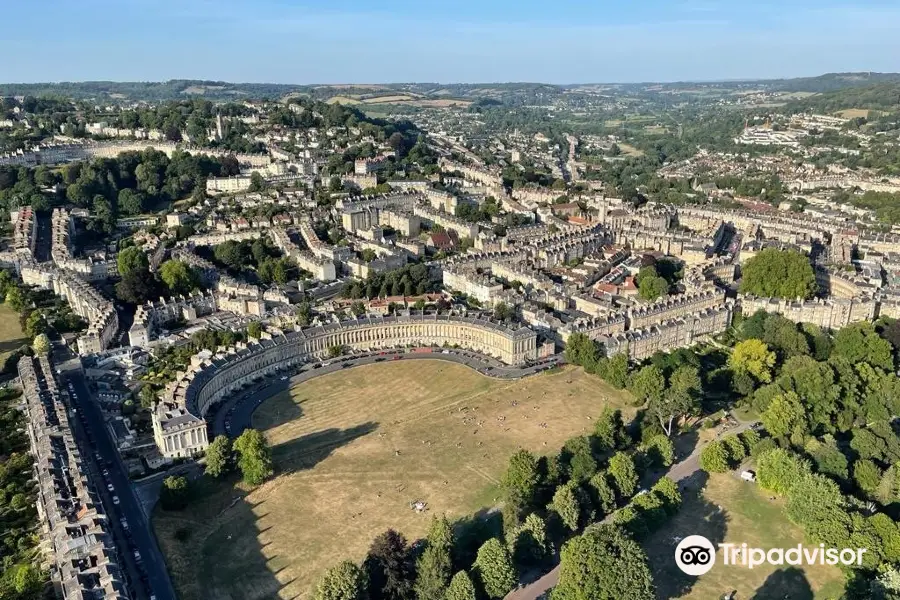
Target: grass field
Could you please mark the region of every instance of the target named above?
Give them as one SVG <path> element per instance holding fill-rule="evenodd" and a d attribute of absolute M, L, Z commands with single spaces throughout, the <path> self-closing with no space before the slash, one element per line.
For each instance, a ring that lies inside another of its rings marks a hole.
<path fill-rule="evenodd" d="M 214 599 L 308 598 L 310 589 L 324 569 L 345 558 L 361 561 L 373 537 L 391 526 L 413 540 L 425 534 L 431 513 L 458 518 L 498 504 L 497 484 L 509 455 L 521 446 L 540 453 L 556 452 L 568 437 L 589 431 L 606 402 L 624 407 L 627 397 L 578 369 L 546 373 L 519 381 L 500 381 L 483 376 L 464 366 L 445 362 L 416 360 L 364 366 L 316 378 L 266 402 L 254 415 L 254 426 L 264 431 L 272 444 L 277 477 L 248 495 L 239 488 L 217 484 L 183 513 L 157 513 L 154 523 L 182 600 Z M 428 503 L 428 513 L 418 514 L 410 506 L 417 499 Z"/>
<path fill-rule="evenodd" d="M 619 142 L 618 145 L 623 154 L 627 156 L 632 156 L 639 157 L 644 155 L 643 151 L 640 150 L 630 145 L 625 143 Z"/>
<path fill-rule="evenodd" d="M 869 116 L 870 112 L 876 113 L 875 117 L 882 113 L 879 111 L 871 111 L 867 109 L 853 108 L 855 109 L 847 109 L 839 111 L 836 114 L 841 117 L 847 119 L 865 118 Z"/>
<path fill-rule="evenodd" d="M 682 538 L 692 534 L 704 535 L 714 543 L 729 542 L 763 548 L 789 548 L 805 541 L 803 532 L 786 519 L 781 500 L 773 500 L 756 486 L 742 481 L 732 474 L 711 475 L 702 494 L 685 494 L 685 502 L 679 514 L 664 528 L 644 543 L 661 599 L 706 600 L 720 598 L 723 593 L 737 590 L 737 599 L 772 600 L 827 600 L 839 598 L 843 589 L 843 574 L 837 567 L 825 566 L 782 567 L 762 566 L 750 570 L 744 567 L 722 566 L 720 553 L 715 567 L 708 573 L 696 579 L 681 574 L 674 562 L 675 535 Z"/>
<path fill-rule="evenodd" d="M 14 311 L 8 306 L 4 304 L 0 306 L 0 365 L 2 365 L 8 355 L 15 350 L 28 341 L 25 336 L 21 328 L 19 320 L 19 314 Z"/>
<path fill-rule="evenodd" d="M 393 94 L 391 95 L 377 96 L 365 98 L 342 95 L 335 96 L 327 100 L 328 104 L 338 103 L 349 105 L 364 105 L 369 108 L 383 106 L 408 105 L 423 108 L 446 108 L 455 106 L 466 107 L 470 105 L 472 101 L 447 98 L 430 99 L 408 94 Z"/>

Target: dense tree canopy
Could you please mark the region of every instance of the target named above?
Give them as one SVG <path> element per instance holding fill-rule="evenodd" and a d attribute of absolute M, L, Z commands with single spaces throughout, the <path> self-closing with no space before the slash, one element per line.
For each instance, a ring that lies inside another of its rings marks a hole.
<path fill-rule="evenodd" d="M 197 288 L 199 284 L 197 275 L 192 268 L 182 261 L 173 259 L 162 263 L 159 270 L 160 278 L 169 290 L 172 295 L 184 295 L 188 294 Z"/>
<path fill-rule="evenodd" d="M 327 570 L 317 584 L 314 594 L 315 600 L 367 600 L 365 574 L 358 566 L 348 559 Z"/>
<path fill-rule="evenodd" d="M 645 553 L 640 546 L 619 528 L 612 525 L 598 525 L 590 528 L 583 534 L 567 542 L 562 549 L 560 578 L 558 586 L 552 592 L 552 600 L 652 600 L 655 596 L 653 581 Z"/>
<path fill-rule="evenodd" d="M 369 595 L 372 600 L 413 600 L 413 582 L 414 574 L 412 557 L 405 536 L 392 529 L 390 529 L 374 539 L 368 553 L 363 566 L 367 576 Z"/>
<path fill-rule="evenodd" d="M 233 447 L 237 457 L 237 464 L 245 481 L 251 485 L 259 485 L 274 473 L 272 465 L 271 450 L 262 434 L 257 429 L 246 429 L 234 442 Z"/>
<path fill-rule="evenodd" d="M 742 278 L 740 292 L 763 297 L 777 297 L 790 299 L 809 298 L 816 292 L 815 276 L 808 257 L 801 252 L 766 248 L 741 265 Z"/>
<path fill-rule="evenodd" d="M 517 574 L 508 550 L 497 538 L 491 538 L 479 548 L 474 565 L 474 570 L 484 592 L 488 598 L 496 599 L 503 598 L 517 583 Z"/>
<path fill-rule="evenodd" d="M 748 339 L 737 344 L 729 358 L 729 365 L 733 370 L 746 372 L 760 382 L 767 383 L 771 381 L 771 372 L 776 363 L 776 354 L 770 351 L 765 343 L 757 339 Z"/>
<path fill-rule="evenodd" d="M 232 445 L 229 437 L 222 435 L 218 435 L 206 450 L 206 462 L 205 473 L 213 477 L 220 477 L 230 471 L 232 464 Z"/>

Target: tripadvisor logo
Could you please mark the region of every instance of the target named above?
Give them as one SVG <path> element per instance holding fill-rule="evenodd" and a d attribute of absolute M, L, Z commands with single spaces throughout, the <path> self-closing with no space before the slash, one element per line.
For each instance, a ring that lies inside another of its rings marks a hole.
<path fill-rule="evenodd" d="M 860 566 L 867 549 L 846 549 L 825 548 L 824 544 L 807 548 L 800 544 L 795 547 L 766 549 L 750 547 L 746 544 L 720 543 L 717 548 L 721 550 L 723 564 L 727 566 L 739 566 L 751 569 L 763 565 L 781 566 L 786 565 L 833 565 Z M 705 537 L 693 534 L 681 540 L 675 550 L 675 561 L 680 570 L 688 575 L 697 576 L 707 573 L 716 563 L 716 546 Z"/>

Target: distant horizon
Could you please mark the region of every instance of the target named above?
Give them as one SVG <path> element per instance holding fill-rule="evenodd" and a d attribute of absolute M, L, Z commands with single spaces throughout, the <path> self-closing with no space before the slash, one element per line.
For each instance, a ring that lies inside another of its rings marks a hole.
<path fill-rule="evenodd" d="M 274 85 L 290 87 L 343 87 L 376 86 L 424 85 L 432 84 L 446 86 L 460 85 L 464 86 L 517 85 L 547 85 L 557 87 L 588 86 L 593 85 L 665 85 L 690 84 L 762 83 L 776 81 L 787 81 L 803 79 L 813 79 L 830 76 L 850 76 L 854 75 L 897 76 L 900 80 L 900 71 L 883 71 L 861 70 L 859 71 L 829 71 L 813 75 L 808 74 L 785 77 L 742 77 L 722 79 L 654 80 L 616 81 L 593 81 L 558 83 L 536 80 L 482 81 L 366 81 L 333 83 L 317 82 L 300 83 L 292 82 L 223 80 L 219 79 L 174 77 L 152 80 L 129 80 L 99 79 L 70 80 L 0 81 L 0 86 L 33 85 L 98 84 L 164 84 L 180 81 L 194 83 L 241 85 Z"/>
<path fill-rule="evenodd" d="M 417 0 L 386 0 L 377 4 L 355 0 L 335 4 L 326 0 L 101 0 L 41 0 L 39 8 L 32 3 L 12 3 L 3 11 L 7 28 L 0 42 L 0 52 L 11 58 L 0 69 L 0 79 L 28 83 L 92 81 L 159 81 L 190 78 L 201 72 L 207 81 L 260 81 L 294 86 L 303 81 L 332 85 L 346 81 L 509 82 L 532 81 L 560 85 L 570 82 L 705 82 L 796 78 L 806 73 L 900 71 L 900 7 L 895 0 L 643 0 L 637 4 L 603 0 L 558 0 L 551 5 L 537 0 L 457 0 L 452 3 L 423 3 Z"/>

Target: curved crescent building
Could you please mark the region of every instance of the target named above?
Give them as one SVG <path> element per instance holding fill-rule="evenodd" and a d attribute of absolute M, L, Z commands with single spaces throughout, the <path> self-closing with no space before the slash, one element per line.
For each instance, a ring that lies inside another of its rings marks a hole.
<path fill-rule="evenodd" d="M 205 449 L 209 444 L 205 418 L 210 408 L 255 379 L 326 356 L 330 348 L 337 346 L 361 351 L 414 346 L 459 346 L 493 357 L 508 365 L 519 365 L 536 358 L 536 333 L 527 327 L 511 328 L 486 318 L 433 314 L 375 318 L 364 318 L 305 329 L 232 347 L 213 356 L 195 355 L 187 372 L 179 374 L 176 380 L 167 388 L 164 401 L 159 404 L 153 414 L 154 437 L 161 453 L 167 457 L 189 457 Z"/>

